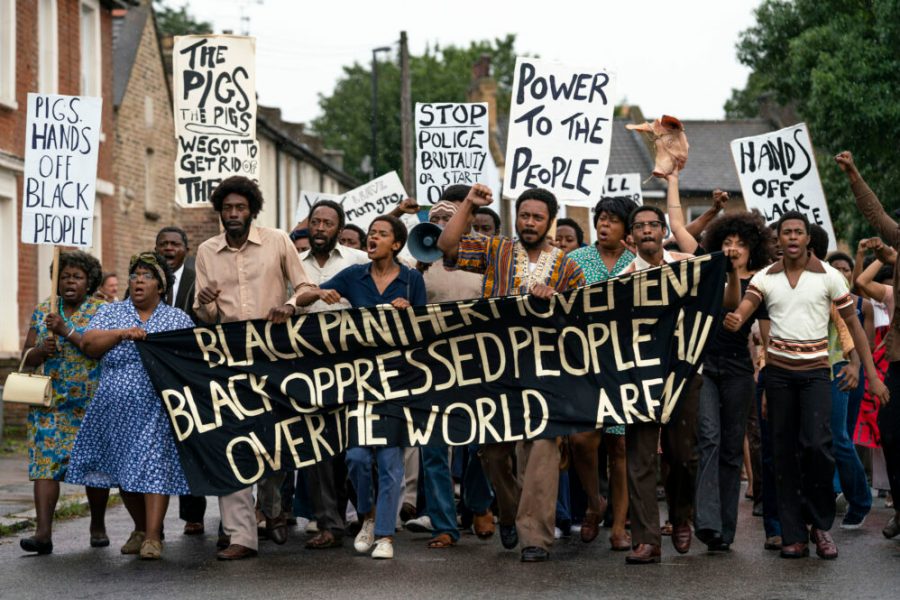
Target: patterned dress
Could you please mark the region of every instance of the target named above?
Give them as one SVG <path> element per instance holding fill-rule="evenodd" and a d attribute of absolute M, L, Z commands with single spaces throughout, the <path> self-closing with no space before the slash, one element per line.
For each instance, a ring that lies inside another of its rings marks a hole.
<path fill-rule="evenodd" d="M 190 493 L 179 459 L 167 413 L 145 370 L 133 341 L 122 341 L 110 349 L 102 358 L 102 373 L 98 390 L 90 406 L 76 440 L 66 480 L 71 483 L 96 487 L 119 487 L 127 492 L 185 495 Z M 142 322 L 130 299 L 104 306 L 91 321 L 88 329 L 108 330 L 141 326 L 148 334 L 194 327 L 193 322 L 184 312 L 161 302 L 146 322 Z"/>
<path fill-rule="evenodd" d="M 45 479 L 61 481 L 65 476 L 72 448 L 89 403 L 95 392 L 100 375 L 99 361 L 87 357 L 75 345 L 59 335 L 57 341 L 59 350 L 56 355 L 47 359 L 43 365 L 44 373 L 52 378 L 54 405 L 50 407 L 34 406 L 30 407 L 27 420 L 30 480 Z M 89 296 L 69 318 L 64 316 L 61 298 L 57 312 L 64 317 L 67 329 L 74 327 L 76 332 L 83 333 L 91 319 L 104 302 Z M 50 309 L 49 300 L 36 306 L 31 318 L 30 328 L 36 331 L 36 346 L 41 346 L 50 334 L 44 320 Z"/>
<path fill-rule="evenodd" d="M 618 275 L 631 264 L 635 257 L 630 251 L 625 250 L 610 271 L 602 259 L 595 244 L 571 251 L 567 256 L 576 262 L 581 267 L 588 285 L 605 281 Z M 614 425 L 605 428 L 605 433 L 612 435 L 625 435 L 625 425 Z"/>

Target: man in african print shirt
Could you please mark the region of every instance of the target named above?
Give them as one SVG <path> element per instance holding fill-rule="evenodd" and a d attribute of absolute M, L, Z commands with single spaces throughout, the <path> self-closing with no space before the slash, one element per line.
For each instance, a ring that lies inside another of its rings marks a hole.
<path fill-rule="evenodd" d="M 489 237 L 469 233 L 469 223 L 477 208 L 492 203 L 491 189 L 481 184 L 475 184 L 441 235 L 438 245 L 444 254 L 444 266 L 484 274 L 482 293 L 484 298 L 526 294 L 548 299 L 556 292 L 562 292 L 585 284 L 585 279 L 580 267 L 560 250 L 550 245 L 547 234 L 558 210 L 556 198 L 548 190 L 532 189 L 525 192 L 516 200 L 516 241 L 500 236 Z M 483 464 L 494 487 L 498 502 L 501 540 L 506 549 L 516 548 L 521 535 L 523 562 L 547 561 L 554 536 L 556 495 L 558 483 L 560 454 L 555 438 L 530 441 L 484 444 L 481 450 Z M 522 486 L 512 470 L 512 454 L 518 454 Z"/>

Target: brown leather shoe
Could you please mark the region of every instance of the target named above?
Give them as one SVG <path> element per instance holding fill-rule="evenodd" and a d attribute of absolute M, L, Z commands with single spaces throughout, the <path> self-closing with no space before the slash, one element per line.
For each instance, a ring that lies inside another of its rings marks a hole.
<path fill-rule="evenodd" d="M 625 560 L 627 564 L 646 564 L 659 563 L 661 560 L 661 550 L 659 545 L 653 544 L 638 544 L 626 556 Z"/>
<path fill-rule="evenodd" d="M 204 524 L 201 522 L 186 522 L 184 528 L 183 535 L 200 535 L 204 533 Z"/>
<path fill-rule="evenodd" d="M 815 528 L 811 528 L 810 535 L 810 540 L 816 544 L 816 554 L 821 558 L 827 560 L 837 559 L 838 555 L 838 549 L 832 537 L 829 532 Z"/>
<path fill-rule="evenodd" d="M 495 526 L 492 512 L 489 508 L 486 512 L 480 515 L 474 515 L 472 525 L 474 532 L 479 539 L 489 539 L 495 534 Z"/>
<path fill-rule="evenodd" d="M 690 549 L 692 534 L 690 523 L 685 523 L 672 526 L 672 539 L 673 545 L 676 551 L 681 554 L 687 553 Z"/>
<path fill-rule="evenodd" d="M 611 535 L 609 539 L 612 551 L 628 551 L 631 547 L 631 538 L 626 531 L 621 536 Z"/>
<path fill-rule="evenodd" d="M 287 530 L 286 521 L 283 514 L 274 519 L 266 518 L 266 531 L 268 538 L 278 545 L 286 544 L 287 538 Z"/>
<path fill-rule="evenodd" d="M 236 544 L 231 544 L 225 549 L 218 552 L 216 556 L 218 560 L 228 561 L 249 558 L 257 556 L 257 551 L 251 548 Z"/>
<path fill-rule="evenodd" d="M 809 554 L 808 544 L 801 542 L 793 544 L 783 545 L 780 552 L 780 557 L 791 559 L 807 557 Z"/>
<path fill-rule="evenodd" d="M 599 535 L 599 526 L 601 515 L 593 512 L 587 512 L 581 525 L 580 536 L 583 543 L 590 543 Z"/>

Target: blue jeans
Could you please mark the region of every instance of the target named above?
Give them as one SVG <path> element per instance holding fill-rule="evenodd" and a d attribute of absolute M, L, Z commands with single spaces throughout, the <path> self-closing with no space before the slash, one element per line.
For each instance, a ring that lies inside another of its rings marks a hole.
<path fill-rule="evenodd" d="M 404 475 L 403 458 L 403 449 L 398 447 L 386 447 L 374 448 L 359 447 L 348 449 L 346 455 L 349 477 L 356 491 L 357 497 L 357 510 L 360 515 L 368 513 L 373 509 L 373 493 L 372 464 L 374 458 L 378 466 L 378 496 L 377 500 L 374 532 L 377 537 L 394 536 L 402 491 Z"/>
<path fill-rule="evenodd" d="M 481 515 L 490 509 L 494 498 L 494 494 L 489 480 L 483 468 L 477 445 L 470 445 L 467 450 L 467 463 L 464 471 L 462 488 L 463 496 L 463 502 L 468 509 L 477 515 Z"/>
<path fill-rule="evenodd" d="M 560 471 L 559 476 L 557 500 L 556 505 L 556 516 L 555 518 L 556 526 L 566 534 L 571 527 L 572 520 L 570 495 L 570 482 L 568 469 L 564 471 Z"/>
<path fill-rule="evenodd" d="M 448 448 L 424 446 L 420 449 L 424 475 L 425 512 L 431 519 L 435 535 L 446 533 L 455 541 L 460 537 L 456 521 L 456 514 L 453 484 L 448 457 Z"/>
<path fill-rule="evenodd" d="M 849 393 L 839 389 L 839 380 L 836 375 L 847 362 L 839 362 L 832 367 L 835 377 L 831 383 L 832 410 L 831 415 L 832 441 L 832 453 L 834 457 L 837 476 L 840 482 L 840 487 L 849 504 L 848 516 L 860 518 L 868 514 L 872 505 L 872 497 L 865 471 L 857 453 L 848 429 Z M 860 409 L 857 403 L 856 412 Z"/>
<path fill-rule="evenodd" d="M 765 368 L 760 371 L 756 388 L 756 395 L 761 444 L 762 480 L 763 484 L 762 493 L 763 515 L 763 522 L 766 537 L 781 536 L 782 531 L 777 509 L 777 498 L 775 487 L 774 450 L 773 452 L 771 429 L 769 421 L 762 416 L 762 398 L 765 388 Z"/>

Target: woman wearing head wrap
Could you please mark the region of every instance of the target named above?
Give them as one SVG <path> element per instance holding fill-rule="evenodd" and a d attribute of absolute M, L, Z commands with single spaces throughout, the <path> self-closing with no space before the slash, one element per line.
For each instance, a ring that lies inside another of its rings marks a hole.
<path fill-rule="evenodd" d="M 99 261 L 85 252 L 73 251 L 60 253 L 57 306 L 52 311 L 49 301 L 42 302 L 34 310 L 25 343 L 25 363 L 31 367 L 43 366 L 45 374 L 51 377 L 54 401 L 51 407 L 33 406 L 29 409 L 28 422 L 29 478 L 33 481 L 37 525 L 35 535 L 20 540 L 21 549 L 46 555 L 52 552 L 52 521 L 60 491 L 60 482 L 65 477 L 73 444 L 100 376 L 99 362 L 83 354 L 81 343 L 83 334 L 90 320 L 102 305 L 104 301 L 92 297 L 101 281 L 101 267 Z M 91 509 L 90 542 L 94 547 L 106 546 L 109 542 L 105 532 L 104 518 L 108 490 L 87 487 L 87 495 Z"/>
<path fill-rule="evenodd" d="M 134 522 L 134 531 L 120 551 L 124 554 L 137 554 L 146 559 L 158 559 L 161 554 L 161 530 L 170 495 L 182 495 L 190 493 L 176 450 L 168 417 L 141 361 L 134 341 L 144 339 L 147 334 L 193 327 L 193 322 L 185 313 L 165 304 L 166 291 L 171 287 L 174 277 L 164 258 L 155 252 L 145 252 L 132 257 L 129 269 L 129 296 L 126 300 L 104 306 L 91 321 L 83 339 L 84 353 L 96 358 L 102 357 L 100 385 L 77 437 L 67 478 L 68 482 L 100 487 L 119 487 L 124 502 Z"/>

